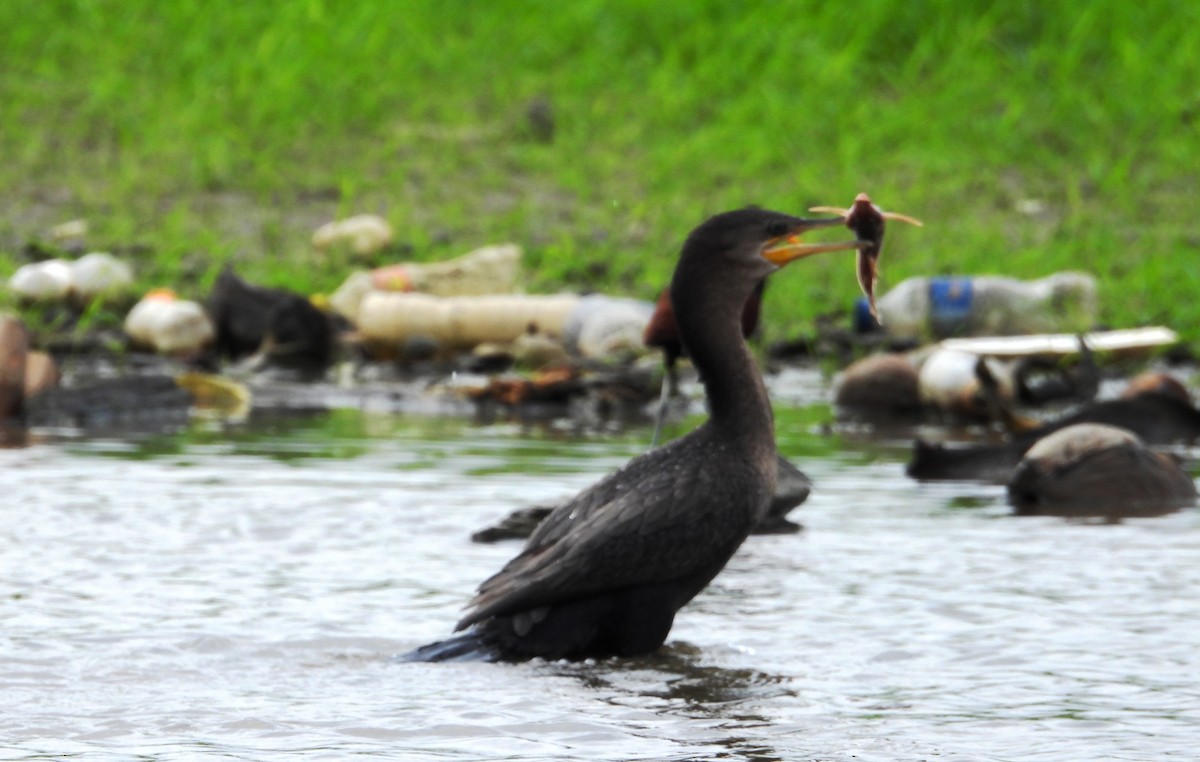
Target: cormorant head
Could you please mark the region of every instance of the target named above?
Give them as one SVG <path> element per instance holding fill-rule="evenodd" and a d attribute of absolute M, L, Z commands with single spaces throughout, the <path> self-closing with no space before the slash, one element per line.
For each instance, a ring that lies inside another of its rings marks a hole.
<path fill-rule="evenodd" d="M 768 210 L 752 207 L 714 215 L 693 230 L 685 242 L 679 266 L 717 273 L 709 277 L 745 277 L 748 282 L 756 283 L 777 269 L 797 259 L 828 251 L 857 249 L 865 243 L 857 241 L 847 241 L 835 243 L 805 243 L 800 240 L 802 235 L 813 229 L 844 225 L 843 218 L 807 219 Z"/>

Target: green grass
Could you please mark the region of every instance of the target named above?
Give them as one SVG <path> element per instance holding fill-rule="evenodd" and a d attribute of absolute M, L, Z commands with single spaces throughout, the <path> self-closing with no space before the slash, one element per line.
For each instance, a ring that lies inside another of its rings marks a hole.
<path fill-rule="evenodd" d="M 307 242 L 316 224 L 355 212 L 381 212 L 393 223 L 409 258 L 432 261 L 506 239 L 526 246 L 530 290 L 597 289 L 649 298 L 667 281 L 681 237 L 706 214 L 751 203 L 798 212 L 814 204 L 846 204 L 858 192 L 927 221 L 924 230 L 892 228 L 881 287 L 915 274 L 989 272 L 1034 278 L 1064 268 L 1089 270 L 1101 278 L 1103 321 L 1122 326 L 1161 321 L 1200 341 L 1197 201 L 1200 197 L 1200 5 L 1185 0 L 973 3 L 639 2 L 617 0 L 406 2 L 131 0 L 13 0 L 0 10 L 0 276 L 25 261 L 25 244 L 67 218 L 87 218 L 92 247 L 129 251 L 143 285 L 169 284 L 199 297 L 225 261 L 252 280 L 309 291 L 331 291 L 355 264 L 340 256 L 317 256 Z M 831 256 L 802 263 L 775 279 L 767 311 L 771 336 L 803 334 L 816 314 L 846 309 L 858 291 L 849 259 Z M 538 97 L 551 104 L 557 124 L 552 143 L 533 140 L 525 112 Z M 1037 215 L 1019 211 L 1027 199 L 1043 203 Z"/>

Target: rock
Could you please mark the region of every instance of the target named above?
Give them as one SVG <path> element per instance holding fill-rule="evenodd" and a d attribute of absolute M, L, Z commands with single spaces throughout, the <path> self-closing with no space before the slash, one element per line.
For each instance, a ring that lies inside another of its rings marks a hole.
<path fill-rule="evenodd" d="M 28 334 L 23 324 L 16 317 L 0 316 L 0 421 L 4 421 L 19 415 L 23 409 L 25 383 L 26 361 L 28 350 Z"/>
<path fill-rule="evenodd" d="M 1117 517 L 1166 513 L 1195 502 L 1197 492 L 1192 480 L 1171 456 L 1149 450 L 1138 436 L 1125 429 L 1101 424 L 1077 424 L 1059 430 L 1041 439 L 1029 449 L 1008 480 L 1007 489 L 1009 500 L 1018 514 L 1040 514 Z"/>
<path fill-rule="evenodd" d="M 27 400 L 48 389 L 56 387 L 61 379 L 58 365 L 48 353 L 37 351 L 32 351 L 27 354 L 24 381 L 24 395 Z"/>
<path fill-rule="evenodd" d="M 846 411 L 866 415 L 874 414 L 892 415 L 921 410 L 922 405 L 918 393 L 918 369 L 907 355 L 888 353 L 867 356 L 853 363 L 843 371 L 835 393 L 835 404 Z"/>

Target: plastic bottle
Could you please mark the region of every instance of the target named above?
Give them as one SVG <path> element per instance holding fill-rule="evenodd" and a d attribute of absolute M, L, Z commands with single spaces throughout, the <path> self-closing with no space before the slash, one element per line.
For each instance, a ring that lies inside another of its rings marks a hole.
<path fill-rule="evenodd" d="M 532 323 L 540 333 L 561 337 L 568 318 L 581 298 L 574 295 L 543 296 L 521 295 L 498 295 L 439 297 L 426 294 L 371 290 L 364 297 L 357 311 L 357 328 L 364 338 L 375 342 L 402 343 L 417 337 L 430 339 L 447 348 L 468 349 L 485 342 L 507 343 L 526 333 Z"/>
<path fill-rule="evenodd" d="M 480 248 L 452 260 L 428 263 L 398 263 L 373 270 L 352 273 L 330 298 L 330 304 L 335 311 L 353 322 L 358 322 L 358 312 L 363 300 L 370 291 L 401 292 L 417 292 L 438 296 L 465 296 L 513 293 L 518 289 L 522 248 L 514 244 L 502 244 Z"/>
<path fill-rule="evenodd" d="M 1078 272 L 1061 272 L 1038 280 L 1026 281 L 1000 276 L 919 277 L 905 280 L 884 294 L 877 302 L 883 329 L 892 336 L 905 338 L 938 339 L 955 336 L 981 336 L 1084 331 L 1092 327 L 1097 315 L 1097 284 L 1091 275 Z M 856 325 L 863 327 L 863 305 L 856 307 Z"/>
<path fill-rule="evenodd" d="M 625 298 L 616 298 L 597 294 L 583 297 L 567 319 L 563 333 L 564 342 L 568 350 L 584 357 L 595 358 L 614 358 L 644 353 L 643 333 L 655 307 L 654 303 Z"/>

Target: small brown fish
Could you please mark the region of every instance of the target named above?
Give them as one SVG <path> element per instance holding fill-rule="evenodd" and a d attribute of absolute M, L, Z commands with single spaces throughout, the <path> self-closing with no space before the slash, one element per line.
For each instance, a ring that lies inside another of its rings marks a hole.
<path fill-rule="evenodd" d="M 842 216 L 848 228 L 854 231 L 860 241 L 866 241 L 871 244 L 860 249 L 857 258 L 857 272 L 859 284 L 869 301 L 870 311 L 877 321 L 881 322 L 875 302 L 874 285 L 878 275 L 877 263 L 882 251 L 885 225 L 885 220 L 895 220 L 918 226 L 924 226 L 921 221 L 906 215 L 884 211 L 872 202 L 866 193 L 859 193 L 851 207 L 847 209 L 827 206 L 811 207 L 810 211 L 814 212 L 838 214 Z"/>

